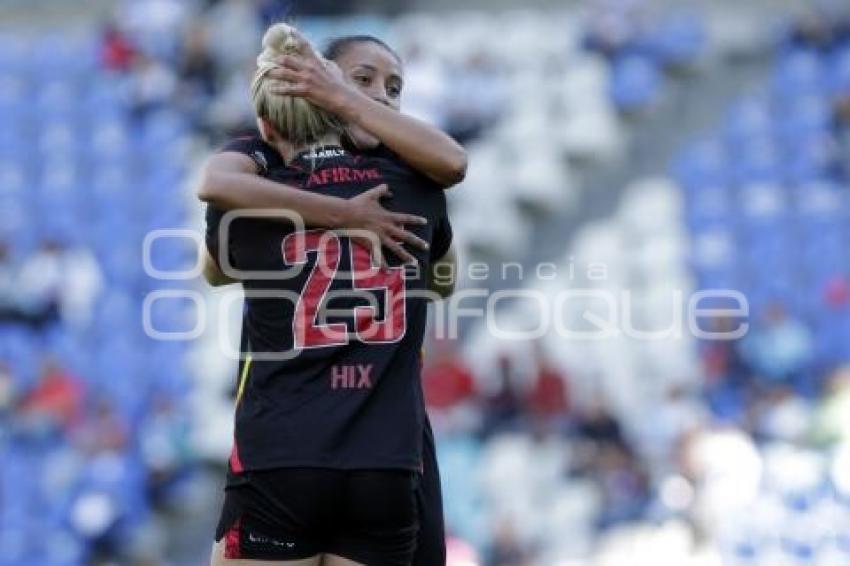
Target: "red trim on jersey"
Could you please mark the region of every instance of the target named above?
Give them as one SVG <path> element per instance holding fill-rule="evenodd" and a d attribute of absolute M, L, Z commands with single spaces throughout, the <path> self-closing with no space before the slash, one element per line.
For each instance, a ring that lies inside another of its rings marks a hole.
<path fill-rule="evenodd" d="M 238 474 L 243 472 L 244 468 L 239 457 L 237 443 L 234 437 L 234 441 L 229 461 L 232 472 Z"/>
<path fill-rule="evenodd" d="M 241 558 L 240 538 L 241 530 L 241 517 L 234 524 L 225 534 L 225 544 L 224 559 L 237 559 Z"/>

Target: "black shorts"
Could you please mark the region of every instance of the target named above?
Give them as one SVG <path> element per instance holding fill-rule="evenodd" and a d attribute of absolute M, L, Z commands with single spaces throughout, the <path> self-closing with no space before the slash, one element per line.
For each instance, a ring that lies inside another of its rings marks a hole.
<path fill-rule="evenodd" d="M 226 488 L 224 505 L 216 534 L 216 542 L 225 539 L 225 559 L 299 560 L 325 553 L 337 555 L 363 564 L 394 566 L 411 565 L 416 547 L 419 526 L 416 494 L 418 477 L 414 472 L 398 470 L 362 470 L 350 471 L 319 468 L 281 468 L 272 470 L 244 473 L 245 482 Z"/>

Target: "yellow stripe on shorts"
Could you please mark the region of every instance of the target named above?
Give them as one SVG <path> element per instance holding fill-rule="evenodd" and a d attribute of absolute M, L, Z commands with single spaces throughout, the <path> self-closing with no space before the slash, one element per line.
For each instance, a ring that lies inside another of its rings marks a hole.
<path fill-rule="evenodd" d="M 244 388 L 247 380 L 250 367 L 252 363 L 252 358 L 249 354 L 247 357 L 240 376 L 239 383 L 237 391 L 236 404 L 238 404 L 241 399 L 244 392 Z"/>

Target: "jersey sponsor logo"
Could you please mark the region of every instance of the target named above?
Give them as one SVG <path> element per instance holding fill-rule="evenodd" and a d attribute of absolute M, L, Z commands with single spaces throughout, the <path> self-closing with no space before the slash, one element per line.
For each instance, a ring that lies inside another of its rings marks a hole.
<path fill-rule="evenodd" d="M 334 365 L 331 369 L 331 389 L 372 389 L 372 384 L 371 375 L 373 368 L 373 364 L 350 364 L 348 365 Z"/>
<path fill-rule="evenodd" d="M 382 178 L 378 168 L 357 169 L 349 167 L 329 167 L 315 172 L 311 173 L 305 186 L 310 187 L 350 182 L 378 181 Z"/>
<path fill-rule="evenodd" d="M 306 158 L 312 160 L 324 158 L 328 158 L 341 157 L 345 155 L 345 151 L 340 148 L 326 148 L 321 150 L 311 152 L 306 155 Z"/>

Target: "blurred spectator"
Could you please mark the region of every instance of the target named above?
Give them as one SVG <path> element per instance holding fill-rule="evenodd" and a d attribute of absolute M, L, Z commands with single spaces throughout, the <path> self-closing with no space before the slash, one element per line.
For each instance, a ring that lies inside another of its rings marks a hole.
<path fill-rule="evenodd" d="M 587 411 L 580 413 L 576 428 L 579 438 L 599 446 L 606 445 L 625 446 L 625 441 L 619 421 L 610 411 L 605 401 L 601 396 L 597 396 Z"/>
<path fill-rule="evenodd" d="M 481 563 L 474 547 L 462 539 L 448 533 L 446 543 L 446 566 L 479 566 Z"/>
<path fill-rule="evenodd" d="M 569 409 L 568 378 L 557 368 L 551 364 L 545 355 L 538 347 L 537 356 L 538 370 L 533 382 L 532 386 L 525 399 L 526 410 L 528 414 L 539 422 L 554 426 L 565 423 Z"/>
<path fill-rule="evenodd" d="M 774 304 L 767 309 L 762 323 L 752 328 L 742 344 L 744 357 L 759 377 L 773 383 L 797 383 L 812 360 L 814 343 L 811 332 L 803 323 L 789 316 L 782 304 Z"/>
<path fill-rule="evenodd" d="M 499 71 L 499 67 L 485 51 L 474 51 L 466 59 L 461 67 L 453 71 L 452 87 L 447 95 L 448 114 L 446 120 L 449 134 L 461 143 L 466 143 L 480 136 L 484 129 L 491 125 L 495 124 L 507 101 L 507 85 Z"/>
<path fill-rule="evenodd" d="M 434 342 L 428 353 L 422 375 L 422 382 L 426 405 L 434 427 L 439 432 L 449 432 L 471 431 L 480 427 L 480 414 L 474 377 L 464 360 L 456 351 L 450 341 Z"/>
<path fill-rule="evenodd" d="M 483 397 L 484 422 L 483 423 L 485 435 L 494 434 L 516 429 L 521 423 L 522 411 L 522 397 L 518 390 L 511 360 L 509 356 L 501 355 L 498 361 L 497 389 L 492 393 Z"/>
<path fill-rule="evenodd" d="M 845 92 L 836 97 L 834 114 L 836 127 L 835 132 L 839 148 L 838 154 L 843 157 L 839 165 L 840 166 L 845 180 L 850 180 L 850 92 Z"/>
<path fill-rule="evenodd" d="M 404 112 L 434 125 L 442 129 L 446 129 L 448 122 L 446 103 L 448 94 L 447 89 L 448 82 L 443 64 L 434 56 L 430 54 L 418 44 L 410 43 L 402 53 L 402 58 L 404 62 L 405 76 Z"/>
<path fill-rule="evenodd" d="M 643 32 L 644 22 L 645 0 L 596 0 L 589 3 L 590 14 L 588 18 L 587 33 L 585 43 L 588 48 L 610 58 L 614 58 L 638 39 Z"/>
<path fill-rule="evenodd" d="M 189 96 L 194 95 L 199 96 L 204 100 L 213 95 L 217 87 L 218 63 L 209 50 L 207 33 L 204 27 L 194 26 L 186 35 L 180 61 L 178 67 L 178 73 L 181 83 L 180 88 L 186 91 L 185 95 Z"/>
<path fill-rule="evenodd" d="M 779 386 L 765 392 L 758 400 L 753 410 L 753 428 L 757 439 L 771 441 L 783 441 L 796 444 L 805 441 L 809 428 L 812 416 L 812 411 L 808 403 L 789 386 Z"/>
<path fill-rule="evenodd" d="M 179 46 L 178 42 L 184 25 L 189 16 L 192 2 L 187 2 L 183 0 L 123 0 L 117 16 L 140 50 L 150 55 L 157 55 L 163 57 L 170 57 L 174 55 L 174 50 Z"/>
<path fill-rule="evenodd" d="M 85 248 L 68 248 L 55 241 L 45 241 L 35 254 L 26 260 L 21 269 L 18 282 L 22 297 L 21 302 L 28 318 L 40 325 L 58 321 L 60 317 L 72 327 L 84 328 L 90 321 L 94 304 L 102 289 L 103 279 L 99 266 L 92 252 Z"/>
<path fill-rule="evenodd" d="M 0 361 L 0 422 L 5 422 L 6 418 L 10 416 L 14 407 L 16 400 L 16 387 L 12 369 L 7 363 Z"/>
<path fill-rule="evenodd" d="M 430 362 L 424 369 L 422 376 L 423 386 L 426 404 L 430 409 L 441 410 L 449 409 L 466 400 L 475 394 L 475 385 L 473 376 L 461 357 L 450 351 L 448 345 L 441 348 L 435 348 Z"/>
<path fill-rule="evenodd" d="M 307 1 L 297 2 L 298 6 L 298 12 L 306 15 L 317 16 L 331 16 L 349 13 L 353 11 L 355 3 L 353 0 L 311 0 Z"/>
<path fill-rule="evenodd" d="M 137 118 L 141 119 L 151 112 L 165 108 L 175 96 L 177 88 L 177 81 L 173 70 L 150 56 L 140 53 L 135 56 L 132 70 L 130 96 L 133 113 Z"/>
<path fill-rule="evenodd" d="M 829 280 L 824 287 L 823 299 L 825 303 L 829 308 L 837 310 L 845 308 L 850 302 L 850 280 L 844 276 L 837 276 Z"/>
<path fill-rule="evenodd" d="M 99 397 L 90 405 L 94 408 L 88 408 L 80 428 L 75 434 L 76 444 L 83 452 L 90 456 L 105 453 L 112 453 L 119 454 L 124 452 L 128 445 L 128 433 L 127 426 L 108 398 L 104 397 Z"/>
<path fill-rule="evenodd" d="M 45 431 L 56 431 L 61 432 L 66 436 L 79 424 L 83 413 L 84 387 L 80 380 L 54 361 L 48 359 L 45 363 L 37 386 L 22 399 L 21 412 L 31 425 L 31 430 L 38 432 Z"/>
<path fill-rule="evenodd" d="M 812 429 L 812 440 L 819 445 L 831 445 L 845 443 L 850 439 L 850 366 L 844 366 L 837 369 L 831 374 L 826 383 L 825 392 L 815 410 Z"/>
<path fill-rule="evenodd" d="M 256 6 L 255 8 L 258 14 L 261 24 L 264 29 L 280 21 L 285 21 L 290 14 L 297 0 L 255 0 Z M 341 4 L 339 1 L 334 4 Z M 313 4 L 313 1 L 308 4 Z"/>
<path fill-rule="evenodd" d="M 37 252 L 25 260 L 22 266 L 17 280 L 22 296 L 22 305 L 29 319 L 41 325 L 58 321 L 60 316 L 60 309 L 63 280 L 61 254 L 61 246 L 56 242 L 48 241 L 43 243 Z"/>
<path fill-rule="evenodd" d="M 520 540 L 513 525 L 510 520 L 504 519 L 496 523 L 492 539 L 492 544 L 487 562 L 488 566 L 524 566 L 530 564 L 530 553 Z"/>
<path fill-rule="evenodd" d="M 704 341 L 701 345 L 705 393 L 710 407 L 714 414 L 722 418 L 738 419 L 743 413 L 746 395 L 752 380 L 752 371 L 742 355 L 742 339 L 714 340 Z M 711 320 L 711 333 L 732 332 L 740 324 L 735 318 L 722 317 Z"/>
<path fill-rule="evenodd" d="M 797 46 L 818 49 L 828 49 L 845 38 L 850 37 L 850 21 L 842 10 L 840 2 L 831 0 L 820 0 L 809 5 L 805 6 L 793 25 L 789 40 L 792 44 Z"/>
<path fill-rule="evenodd" d="M 177 90 L 177 103 L 197 126 L 203 126 L 203 117 L 206 109 L 218 90 L 218 78 L 219 74 L 218 63 L 209 50 L 206 29 L 200 26 L 193 26 L 186 35 L 180 61 L 178 67 L 179 84 Z"/>
<path fill-rule="evenodd" d="M 230 73 L 221 90 L 207 109 L 205 121 L 209 128 L 215 131 L 223 133 L 228 136 L 241 134 L 247 131 L 256 131 L 255 115 L 250 96 L 250 81 L 255 69 L 255 62 L 245 63 L 241 68 Z"/>
<path fill-rule="evenodd" d="M 591 468 L 591 478 L 599 484 L 603 498 L 602 511 L 597 519 L 599 528 L 608 528 L 619 523 L 639 518 L 648 502 L 649 494 L 648 478 L 642 469 L 635 455 L 622 444 L 609 443 L 602 446 L 595 459 Z"/>
<path fill-rule="evenodd" d="M 214 38 L 210 46 L 215 57 L 219 62 L 226 74 L 241 68 L 249 61 L 253 63 L 257 55 L 263 32 L 261 18 L 251 0 L 220 0 L 210 8 L 205 17 L 205 23 L 209 37 Z"/>
<path fill-rule="evenodd" d="M 696 429 L 710 421 L 710 417 L 704 403 L 703 399 L 692 393 L 686 385 L 677 383 L 670 386 L 664 399 L 654 408 L 653 418 L 647 419 L 638 426 L 642 434 L 641 446 L 648 459 L 660 467 L 674 461 L 677 448 L 682 439 L 691 431 Z"/>
<path fill-rule="evenodd" d="M 112 23 L 108 23 L 105 27 L 102 34 L 100 49 L 100 60 L 102 67 L 108 71 L 124 72 L 129 71 L 136 54 L 136 49 L 130 40 L 116 24 Z"/>
<path fill-rule="evenodd" d="M 148 473 L 148 488 L 153 500 L 159 502 L 163 501 L 162 497 L 191 462 L 193 456 L 190 444 L 190 423 L 186 414 L 176 410 L 172 401 L 166 396 L 157 396 L 153 402 L 151 412 L 141 427 L 139 435 L 144 462 Z"/>
<path fill-rule="evenodd" d="M 709 535 L 716 535 L 711 531 L 725 527 L 729 518 L 750 511 L 763 479 L 762 459 L 752 438 L 743 431 L 733 428 L 694 431 L 683 441 L 680 464 L 683 476 L 695 486 L 697 496 L 693 506 L 693 516 L 699 528 Z"/>
<path fill-rule="evenodd" d="M 0 240 L 0 320 L 9 321 L 19 321 L 26 318 L 21 299 L 21 295 L 19 286 L 17 266 L 14 264 L 9 245 L 4 241 Z"/>

